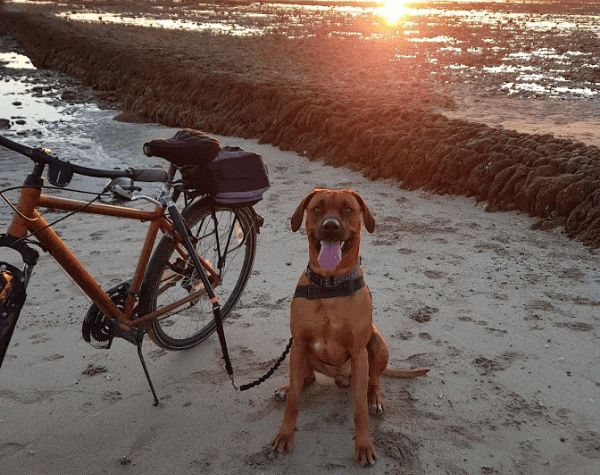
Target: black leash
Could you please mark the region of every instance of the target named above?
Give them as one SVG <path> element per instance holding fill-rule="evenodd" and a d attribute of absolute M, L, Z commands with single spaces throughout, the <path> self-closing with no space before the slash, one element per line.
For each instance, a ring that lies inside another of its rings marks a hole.
<path fill-rule="evenodd" d="M 235 383 L 231 361 L 229 355 L 224 332 L 219 302 L 215 300 L 213 303 L 213 313 L 217 332 L 222 350 L 223 358 L 225 362 L 225 367 L 235 391 L 244 391 L 259 385 L 270 377 L 285 359 L 291 348 L 293 342 L 293 338 L 290 339 L 282 355 L 278 359 L 270 370 L 264 375 L 258 379 L 250 383 L 239 386 Z"/>
<path fill-rule="evenodd" d="M 259 385 L 270 377 L 285 359 L 291 348 L 293 341 L 291 337 L 283 353 L 275 363 L 273 367 L 264 375 L 255 381 L 241 386 L 239 387 L 239 391 L 244 391 Z M 235 382 L 233 387 L 236 387 Z"/>
<path fill-rule="evenodd" d="M 241 391 L 247 390 L 260 384 L 270 377 L 284 360 L 291 348 L 293 341 L 291 338 L 282 356 L 278 359 L 273 367 L 263 376 L 254 382 L 238 387 L 234 380 L 231 362 L 229 355 L 224 332 L 220 305 L 216 296 L 200 262 L 192 244 L 185 224 L 174 203 L 166 207 L 173 222 L 173 226 L 181 237 L 185 246 L 188 251 L 209 298 L 213 306 L 213 312 L 216 328 L 222 351 L 226 370 L 235 389 Z"/>
<path fill-rule="evenodd" d="M 250 383 L 239 386 L 235 383 L 232 366 L 229 355 L 225 338 L 220 310 L 218 303 L 213 305 L 213 311 L 218 335 L 222 350 L 223 358 L 225 361 L 225 367 L 233 386 L 236 391 L 244 391 L 259 385 L 268 379 L 275 371 L 285 359 L 291 348 L 293 342 L 293 338 L 290 339 L 282 355 L 278 359 L 270 370 L 258 379 Z"/>
<path fill-rule="evenodd" d="M 224 332 L 219 302 L 215 300 L 213 303 L 213 313 L 217 332 L 222 350 L 223 358 L 225 362 L 225 367 L 233 386 L 236 391 L 244 391 L 259 385 L 270 377 L 285 359 L 291 348 L 293 342 L 293 338 L 290 339 L 283 353 L 279 358 L 271 369 L 264 375 L 258 379 L 250 383 L 239 386 L 235 383 L 231 361 L 229 355 Z"/>
<path fill-rule="evenodd" d="M 275 371 L 285 359 L 290 350 L 293 343 L 293 338 L 290 339 L 283 353 L 267 373 L 256 380 L 250 383 L 239 386 L 235 383 L 231 361 L 229 355 L 225 338 L 219 304 L 214 302 L 213 307 L 213 312 L 215 320 L 217 333 L 218 335 L 222 350 L 223 358 L 225 362 L 225 367 L 233 386 L 236 391 L 244 391 L 259 385 L 268 379 Z"/>

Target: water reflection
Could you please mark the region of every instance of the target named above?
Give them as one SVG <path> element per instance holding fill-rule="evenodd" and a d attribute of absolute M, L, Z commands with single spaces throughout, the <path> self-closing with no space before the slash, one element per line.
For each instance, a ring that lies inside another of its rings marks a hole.
<path fill-rule="evenodd" d="M 65 13 L 58 15 L 75 21 L 118 23 L 132 26 L 136 26 L 197 31 L 208 30 L 217 33 L 226 33 L 243 36 L 244 35 L 262 34 L 265 32 L 258 27 L 248 27 L 240 25 L 235 21 L 208 22 L 196 22 L 189 20 L 182 20 L 175 18 L 150 18 L 129 16 L 121 14 L 101 13 Z"/>
<path fill-rule="evenodd" d="M 36 69 L 28 57 L 17 53 L 0 53 L 0 67 L 15 69 Z"/>
<path fill-rule="evenodd" d="M 165 2 L 147 4 L 143 13 L 102 9 L 92 2 L 77 7 L 71 6 L 59 16 L 75 21 L 99 22 L 194 31 L 209 31 L 220 34 L 244 36 L 273 34 L 293 38 L 327 37 L 332 38 L 361 38 L 367 41 L 382 40 L 395 45 L 397 51 L 389 56 L 390 61 L 405 61 L 421 58 L 437 77 L 451 81 L 458 78 L 484 84 L 487 89 L 502 93 L 530 95 L 566 95 L 585 98 L 600 94 L 600 58 L 597 53 L 600 17 L 592 4 L 585 4 L 489 2 L 418 3 L 390 2 L 386 8 L 393 4 L 402 5 L 398 23 L 387 21 L 382 14 L 389 12 L 382 7 L 346 4 L 311 5 L 287 3 L 270 3 L 266 1 L 247 4 L 230 4 L 203 2 L 198 4 Z"/>

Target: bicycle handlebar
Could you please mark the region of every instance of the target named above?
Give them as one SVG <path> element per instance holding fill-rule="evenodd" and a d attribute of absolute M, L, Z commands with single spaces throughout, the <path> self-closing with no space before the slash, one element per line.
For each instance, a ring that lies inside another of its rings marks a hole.
<path fill-rule="evenodd" d="M 126 170 L 131 172 L 131 176 L 134 181 L 147 182 L 166 182 L 168 179 L 168 175 L 167 171 L 162 168 L 130 168 Z"/>
<path fill-rule="evenodd" d="M 20 144 L 0 135 L 0 144 L 16 152 L 28 157 L 37 163 L 42 163 L 58 169 L 62 173 L 68 175 L 74 173 L 81 175 L 99 178 L 108 178 L 127 177 L 131 178 L 135 181 L 148 182 L 166 182 L 168 179 L 168 172 L 162 168 L 130 168 L 123 170 L 119 169 L 117 170 L 95 169 L 73 164 L 67 161 L 61 160 L 40 148 L 33 148 Z"/>

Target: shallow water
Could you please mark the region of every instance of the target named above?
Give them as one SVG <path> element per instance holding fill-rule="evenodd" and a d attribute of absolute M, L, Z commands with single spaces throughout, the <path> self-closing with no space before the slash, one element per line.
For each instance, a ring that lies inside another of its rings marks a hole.
<path fill-rule="evenodd" d="M 325 5 L 285 4 L 268 1 L 246 5 L 226 5 L 200 1 L 196 5 L 155 1 L 142 13 L 104 9 L 92 1 L 78 10 L 71 8 L 59 15 L 74 21 L 116 23 L 152 27 L 214 32 L 239 36 L 273 34 L 294 38 L 319 37 L 358 38 L 391 42 L 398 52 L 388 59 L 400 62 L 425 58 L 433 75 L 454 80 L 483 83 L 488 89 L 501 94 L 561 98 L 596 98 L 600 92 L 600 47 L 598 40 L 600 29 L 600 7 L 583 2 L 565 5 L 539 2 L 518 3 L 501 1 L 408 3 L 396 21 L 389 21 L 381 7 L 352 6 L 352 2 Z"/>
<path fill-rule="evenodd" d="M 9 76 L 4 69 L 0 82 L 0 118 L 10 123 L 10 128 L 0 128 L 0 134 L 14 141 L 33 147 L 44 147 L 60 158 L 81 165 L 104 169 L 138 167 L 150 167 L 156 164 L 167 165 L 163 160 L 145 157 L 142 151 L 144 142 L 156 137 L 170 137 L 174 129 L 154 124 L 134 124 L 114 121 L 120 111 L 100 109 L 94 102 L 72 103 L 60 99 L 60 89 L 64 87 L 58 78 L 51 74 L 47 77 L 40 73 L 32 75 L 25 70 L 13 70 Z M 3 148 L 0 152 L 0 169 L 9 175 L 0 177 L 0 190 L 10 187 L 18 186 L 32 168 L 32 163 L 29 158 Z M 100 192 L 109 180 L 75 177 L 67 188 L 77 190 Z M 4 229 L 12 213 L 5 202 L 0 199 L 0 230 Z M 145 193 L 155 195 L 159 188 L 158 184 L 143 184 Z M 65 191 L 62 195 L 82 199 L 82 194 Z M 14 191 L 7 194 L 14 202 L 17 197 Z M 21 175 L 19 181 L 14 181 L 14 171 Z"/>
<path fill-rule="evenodd" d="M 36 69 L 29 58 L 21 54 L 10 52 L 0 53 L 0 64 L 4 64 L 4 66 L 8 68 L 29 69 Z"/>
<path fill-rule="evenodd" d="M 140 158 L 134 158 L 135 163 L 131 163 L 130 152 L 122 152 L 115 147 L 110 146 L 111 138 L 120 132 L 127 132 L 126 128 L 134 127 L 133 124 L 125 124 L 112 121 L 119 111 L 99 109 L 94 103 L 78 104 L 68 104 L 53 96 L 46 97 L 37 93 L 36 85 L 26 80 L 5 79 L 0 84 L 0 107 L 2 117 L 11 121 L 10 130 L 2 130 L 3 135 L 31 146 L 45 146 L 61 157 L 82 165 L 92 165 L 104 168 L 116 167 L 125 164 L 140 165 Z M 100 136 L 107 143 L 110 153 L 99 141 Z M 40 86 L 45 89 L 51 86 Z M 28 159 L 24 157 L 25 164 Z"/>

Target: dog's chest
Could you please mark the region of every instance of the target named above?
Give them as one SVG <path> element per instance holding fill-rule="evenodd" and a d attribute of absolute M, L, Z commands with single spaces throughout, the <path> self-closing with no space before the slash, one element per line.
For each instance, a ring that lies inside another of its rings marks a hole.
<path fill-rule="evenodd" d="M 346 324 L 327 322 L 322 325 L 317 326 L 310 335 L 306 342 L 309 352 L 322 363 L 335 366 L 345 363 L 349 356 L 349 351 L 352 345 L 353 337 L 352 329 Z"/>
<path fill-rule="evenodd" d="M 293 303 L 291 327 L 295 341 L 302 341 L 306 351 L 325 364 L 334 365 L 339 365 L 346 362 L 353 350 L 359 346 L 363 346 L 367 343 L 361 341 L 360 334 L 367 333 L 371 323 L 371 315 L 366 305 L 363 309 L 361 304 L 354 299 L 331 299 L 308 302 L 304 301 L 295 309 Z"/>

